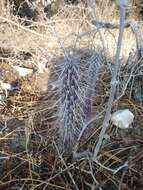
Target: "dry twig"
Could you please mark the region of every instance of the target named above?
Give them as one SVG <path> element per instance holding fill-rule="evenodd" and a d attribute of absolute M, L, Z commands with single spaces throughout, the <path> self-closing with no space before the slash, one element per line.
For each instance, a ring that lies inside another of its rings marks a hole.
<path fill-rule="evenodd" d="M 95 148 L 94 153 L 93 160 L 96 160 L 96 158 L 102 144 L 102 139 L 103 141 L 104 136 L 109 124 L 111 110 L 113 105 L 114 97 L 116 91 L 116 87 L 118 83 L 117 78 L 120 65 L 119 59 L 121 48 L 122 41 L 124 28 L 125 16 L 125 12 L 126 6 L 121 4 L 120 7 L 120 23 L 119 34 L 117 47 L 115 59 L 115 63 L 114 70 L 111 82 L 111 87 L 110 94 L 107 106 L 107 108 L 104 120 L 102 126 L 101 133 L 100 133 L 98 142 Z"/>

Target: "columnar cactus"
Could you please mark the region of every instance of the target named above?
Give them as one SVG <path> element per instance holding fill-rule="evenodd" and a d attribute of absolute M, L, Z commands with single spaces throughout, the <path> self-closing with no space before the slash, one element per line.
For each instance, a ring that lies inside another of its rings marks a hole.
<path fill-rule="evenodd" d="M 85 102 L 83 111 L 85 116 L 85 124 L 87 123 L 90 117 L 92 104 L 92 99 L 95 94 L 94 95 L 95 91 L 95 85 L 97 80 L 99 69 L 102 63 L 102 52 L 100 51 L 98 52 L 97 52 L 91 56 L 91 57 L 88 61 L 88 67 L 87 78 L 87 82 L 85 91 L 84 96 Z"/>
<path fill-rule="evenodd" d="M 61 76 L 60 96 L 59 115 L 59 119 L 60 129 L 59 131 L 61 139 L 60 137 L 62 148 L 64 147 L 64 149 L 70 147 L 78 136 L 80 132 L 80 130 L 83 124 L 81 115 L 82 108 L 80 107 L 82 99 L 80 95 L 80 92 L 79 79 L 80 81 L 79 64 L 80 64 L 79 59 L 77 59 L 72 57 L 68 60 L 65 60 L 63 64 L 63 70 Z"/>
<path fill-rule="evenodd" d="M 97 77 L 102 60 L 102 54 L 100 50 L 93 55 L 87 61 L 85 65 L 87 66 L 85 71 L 81 71 L 80 58 L 76 58 L 73 56 L 69 56 L 69 59 L 66 59 L 63 61 L 60 78 L 60 84 L 59 88 L 60 92 L 60 100 L 58 114 L 59 135 L 59 139 L 60 147 L 64 151 L 69 150 L 71 151 L 72 146 L 75 144 L 83 128 L 86 125 L 90 118 L 92 105 L 92 99 L 94 95 L 95 84 L 97 79 Z M 83 86 L 81 82 L 82 78 L 85 82 L 85 88 L 84 85 Z"/>

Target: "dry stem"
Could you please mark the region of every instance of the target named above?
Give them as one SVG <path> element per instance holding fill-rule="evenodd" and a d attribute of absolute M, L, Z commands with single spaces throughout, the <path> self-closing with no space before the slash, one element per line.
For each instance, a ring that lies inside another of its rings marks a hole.
<path fill-rule="evenodd" d="M 104 119 L 102 126 L 102 128 L 101 133 L 100 133 L 98 142 L 95 148 L 94 153 L 93 160 L 96 160 L 96 158 L 102 144 L 103 139 L 106 131 L 108 127 L 110 118 L 111 111 L 114 99 L 114 97 L 116 90 L 117 82 L 118 84 L 117 78 L 120 65 L 119 59 L 121 48 L 123 36 L 124 27 L 125 19 L 125 9 L 127 9 L 123 6 L 120 6 L 120 21 L 119 34 L 117 47 L 115 59 L 115 63 L 114 70 L 111 82 L 111 87 L 109 99 L 108 101 L 106 113 Z"/>

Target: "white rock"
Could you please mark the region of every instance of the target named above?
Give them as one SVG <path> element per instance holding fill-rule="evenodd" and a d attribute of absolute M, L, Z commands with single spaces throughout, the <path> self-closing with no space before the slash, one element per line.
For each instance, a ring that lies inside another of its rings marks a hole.
<path fill-rule="evenodd" d="M 123 109 L 125 110 L 119 110 L 115 112 L 111 115 L 111 121 L 116 127 L 124 129 L 129 128 L 129 127 L 133 121 L 134 117 L 133 113 L 127 109 Z"/>
<path fill-rule="evenodd" d="M 11 84 L 3 82 L 4 81 L 0 80 L 0 88 L 4 90 L 13 90 L 12 86 L 11 85 Z"/>
<path fill-rule="evenodd" d="M 4 81 L 0 80 L 0 89 L 5 92 L 5 96 L 7 97 L 8 95 L 8 91 L 10 91 L 14 90 L 14 89 L 11 84 L 3 82 Z"/>
<path fill-rule="evenodd" d="M 0 94 L 0 105 L 4 105 L 4 100 L 5 98 L 3 94 Z"/>
<path fill-rule="evenodd" d="M 3 103 L 3 98 L 1 93 L 0 95 L 0 105 L 4 104 Z"/>
<path fill-rule="evenodd" d="M 23 77 L 29 74 L 33 73 L 33 69 L 23 67 L 16 65 L 15 66 L 11 66 L 19 73 L 19 75 Z"/>

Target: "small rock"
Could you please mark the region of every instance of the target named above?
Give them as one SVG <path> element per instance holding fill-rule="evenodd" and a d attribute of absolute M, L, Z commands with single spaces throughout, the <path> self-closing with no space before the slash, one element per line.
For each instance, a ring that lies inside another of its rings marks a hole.
<path fill-rule="evenodd" d="M 3 82 L 4 81 L 0 80 L 0 88 L 4 90 L 13 90 L 12 86 L 11 85 L 11 84 Z"/>
<path fill-rule="evenodd" d="M 129 128 L 129 127 L 133 121 L 134 117 L 133 113 L 127 109 L 123 109 L 125 110 L 119 110 L 115 112 L 111 115 L 111 121 L 113 124 L 114 125 L 119 128 L 125 129 Z"/>
<path fill-rule="evenodd" d="M 13 67 L 13 69 L 14 69 L 18 72 L 20 76 L 24 77 L 29 74 L 32 74 L 34 70 L 30 68 L 23 67 L 16 65 L 11 67 Z"/>

